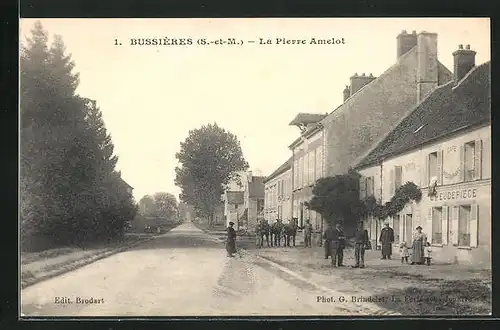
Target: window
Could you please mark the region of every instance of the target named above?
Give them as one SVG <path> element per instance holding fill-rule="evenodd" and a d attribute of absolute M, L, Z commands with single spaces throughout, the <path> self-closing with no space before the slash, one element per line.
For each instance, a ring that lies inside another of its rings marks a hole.
<path fill-rule="evenodd" d="M 443 244 L 443 211 L 441 207 L 435 207 L 431 209 L 432 233 L 432 238 L 431 242 L 434 244 Z"/>
<path fill-rule="evenodd" d="M 395 192 L 402 184 L 402 166 L 395 166 L 395 180 L 394 184 Z"/>
<path fill-rule="evenodd" d="M 294 162 L 294 178 L 293 189 L 297 189 L 299 185 L 300 171 L 300 164 L 298 159 L 297 158 Z"/>
<path fill-rule="evenodd" d="M 465 181 L 471 181 L 475 179 L 475 160 L 476 146 L 475 141 L 471 141 L 471 142 L 466 143 L 464 149 L 464 177 Z"/>
<path fill-rule="evenodd" d="M 322 156 L 322 146 L 321 146 L 316 149 L 316 153 L 315 168 L 316 166 L 315 175 L 315 181 L 319 179 L 323 176 L 322 169 L 322 161 L 323 163 Z"/>
<path fill-rule="evenodd" d="M 366 196 L 366 184 L 367 182 L 365 177 L 360 177 L 359 185 L 360 193 L 360 199 L 364 199 Z"/>
<path fill-rule="evenodd" d="M 309 185 L 314 183 L 315 179 L 314 180 L 315 164 L 315 150 L 313 150 L 308 153 L 308 183 Z"/>
<path fill-rule="evenodd" d="M 366 180 L 366 196 L 374 196 L 374 178 L 373 176 L 371 177 L 367 177 Z"/>
<path fill-rule="evenodd" d="M 394 238 L 394 243 L 399 244 L 400 242 L 400 217 L 399 215 L 395 215 L 393 218 L 393 222 Z"/>
<path fill-rule="evenodd" d="M 413 223 L 412 214 L 406 214 L 404 218 L 404 228 L 403 235 L 404 233 L 403 239 L 407 244 L 411 244 L 411 243 L 413 239 Z"/>
<path fill-rule="evenodd" d="M 302 176 L 301 181 L 301 185 L 299 186 L 303 187 L 307 185 L 308 175 L 308 154 L 304 154 L 302 158 L 301 156 L 301 163 L 302 173 L 301 171 Z"/>
<path fill-rule="evenodd" d="M 433 178 L 437 178 L 438 176 L 438 153 L 436 152 L 432 152 L 434 153 L 430 153 L 428 157 L 428 179 L 427 177 L 428 183 L 430 183 Z"/>
<path fill-rule="evenodd" d="M 459 212 L 458 235 L 458 246 L 470 246 L 471 240 L 470 230 L 471 210 L 471 205 L 461 205 L 459 208 Z"/>

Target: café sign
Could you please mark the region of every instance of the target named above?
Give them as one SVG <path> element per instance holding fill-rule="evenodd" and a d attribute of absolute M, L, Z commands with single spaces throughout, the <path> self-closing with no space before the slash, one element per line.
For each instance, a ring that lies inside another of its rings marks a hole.
<path fill-rule="evenodd" d="M 469 199 L 476 198 L 477 194 L 477 189 L 475 188 L 467 188 L 465 189 L 457 189 L 443 192 L 437 191 L 436 192 L 434 196 L 430 196 L 430 200 L 432 201 L 436 201 L 440 200 L 444 201 L 449 200 L 456 200 Z"/>

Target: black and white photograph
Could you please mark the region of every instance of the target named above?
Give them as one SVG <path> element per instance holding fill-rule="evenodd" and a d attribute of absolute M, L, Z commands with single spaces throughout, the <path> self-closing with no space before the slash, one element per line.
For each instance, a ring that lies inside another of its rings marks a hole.
<path fill-rule="evenodd" d="M 19 201 L 20 317 L 246 317 L 405 316 L 484 316 L 492 314 L 491 143 L 491 42 L 489 18 L 375 18 L 21 18 L 19 24 Z"/>

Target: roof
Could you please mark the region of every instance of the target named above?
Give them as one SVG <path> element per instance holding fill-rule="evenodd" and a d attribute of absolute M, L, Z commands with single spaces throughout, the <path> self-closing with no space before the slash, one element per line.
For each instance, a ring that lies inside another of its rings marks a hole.
<path fill-rule="evenodd" d="M 228 204 L 243 204 L 244 202 L 244 192 L 236 191 L 227 191 L 226 193 L 226 197 Z"/>
<path fill-rule="evenodd" d="M 491 123 L 491 62 L 487 62 L 475 67 L 454 87 L 452 82 L 437 88 L 427 97 L 387 135 L 385 139 L 356 166 L 363 167 L 377 162 L 392 155 L 396 155 L 457 131 L 481 124 Z"/>
<path fill-rule="evenodd" d="M 297 125 L 301 124 L 305 125 L 318 122 L 327 116 L 327 114 L 307 113 L 300 113 L 288 124 L 291 125 Z"/>
<path fill-rule="evenodd" d="M 265 195 L 264 190 L 264 185 L 263 180 L 264 182 L 265 177 L 261 176 L 254 176 L 253 175 L 251 183 L 250 181 L 248 185 L 249 193 L 249 198 L 264 198 Z"/>
<path fill-rule="evenodd" d="M 263 180 L 263 183 L 265 183 L 269 181 L 283 173 L 291 169 L 292 159 L 294 157 L 290 157 L 287 161 L 277 168 L 273 173 Z"/>

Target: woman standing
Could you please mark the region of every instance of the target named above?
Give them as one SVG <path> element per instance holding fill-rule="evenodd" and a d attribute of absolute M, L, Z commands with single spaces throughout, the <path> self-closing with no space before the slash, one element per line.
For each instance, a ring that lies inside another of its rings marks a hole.
<path fill-rule="evenodd" d="M 227 229 L 227 235 L 226 248 L 228 256 L 229 257 L 234 257 L 233 253 L 236 253 L 236 247 L 235 243 L 236 239 L 236 233 L 233 227 L 234 223 L 233 221 L 229 222 L 229 226 Z"/>
<path fill-rule="evenodd" d="M 423 264 L 424 256 L 424 247 L 426 246 L 427 240 L 427 235 L 422 232 L 422 228 L 423 227 L 419 226 L 415 229 L 418 231 L 414 233 L 412 247 L 412 260 L 411 265 L 418 264 Z"/>

